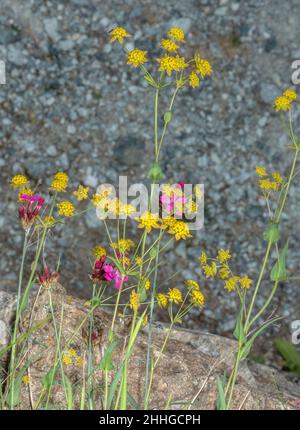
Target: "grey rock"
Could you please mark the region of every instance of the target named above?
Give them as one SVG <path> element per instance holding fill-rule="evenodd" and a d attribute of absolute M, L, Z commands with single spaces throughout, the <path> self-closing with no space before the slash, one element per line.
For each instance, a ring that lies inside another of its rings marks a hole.
<path fill-rule="evenodd" d="M 44 22 L 44 24 L 45 30 L 48 36 L 55 42 L 57 42 L 60 38 L 60 36 L 58 32 L 58 22 L 57 18 L 53 17 L 54 18 L 45 18 L 43 22 Z"/>
<path fill-rule="evenodd" d="M 1 24 L 0 25 L 0 44 L 2 45 L 6 45 L 18 42 L 21 40 L 21 31 L 18 29 L 14 27 L 9 27 L 5 25 Z"/>
<path fill-rule="evenodd" d="M 58 49 L 64 51 L 68 51 L 72 50 L 75 45 L 75 42 L 72 40 L 61 40 L 63 41 L 59 41 L 58 45 Z"/>
<path fill-rule="evenodd" d="M 57 155 L 57 150 L 55 146 L 53 145 L 49 145 L 46 150 L 47 155 L 51 156 L 53 157 Z"/>
<path fill-rule="evenodd" d="M 279 95 L 279 91 L 277 87 L 275 85 L 268 83 L 262 83 L 260 87 L 260 93 L 259 91 L 261 101 L 266 104 L 270 104 L 274 102 L 275 98 Z"/>
<path fill-rule="evenodd" d="M 8 50 L 7 57 L 9 62 L 13 63 L 14 65 L 21 66 L 25 65 L 27 62 L 27 58 L 24 53 L 21 46 L 20 45 L 16 46 L 15 44 L 13 45 L 9 45 Z"/>
<path fill-rule="evenodd" d="M 177 26 L 182 28 L 185 33 L 188 33 L 190 29 L 192 24 L 192 20 L 190 18 L 186 17 L 184 17 L 177 19 L 173 19 L 167 24 L 167 28 L 171 27 L 172 26 Z"/>
<path fill-rule="evenodd" d="M 47 165 L 42 161 L 44 160 L 39 160 L 35 157 L 25 159 L 24 164 L 25 168 L 29 175 L 31 177 L 36 180 L 45 178 L 44 177 L 47 169 Z"/>
<path fill-rule="evenodd" d="M 87 227 L 94 230 L 97 229 L 99 230 L 102 224 L 100 220 L 97 217 L 96 212 L 96 208 L 85 213 L 84 216 Z"/>

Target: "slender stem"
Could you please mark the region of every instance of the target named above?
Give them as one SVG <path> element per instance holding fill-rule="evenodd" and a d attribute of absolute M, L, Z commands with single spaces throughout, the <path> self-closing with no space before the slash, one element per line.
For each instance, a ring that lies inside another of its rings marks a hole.
<path fill-rule="evenodd" d="M 265 271 L 270 252 L 272 246 L 272 242 L 270 241 L 269 241 L 265 255 L 260 273 L 256 287 L 253 294 L 250 306 L 248 312 L 245 324 L 245 333 L 247 333 L 249 320 L 255 303 L 256 297 L 260 287 Z"/>

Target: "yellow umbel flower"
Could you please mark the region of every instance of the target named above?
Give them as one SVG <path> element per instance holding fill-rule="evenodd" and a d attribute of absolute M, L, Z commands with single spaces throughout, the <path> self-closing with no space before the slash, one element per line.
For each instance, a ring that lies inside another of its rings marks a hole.
<path fill-rule="evenodd" d="M 23 188 L 19 191 L 18 196 L 18 201 L 20 202 L 24 202 L 24 200 L 19 197 L 23 194 L 25 194 L 31 196 L 33 195 L 33 191 L 29 188 Z"/>
<path fill-rule="evenodd" d="M 112 243 L 112 245 L 114 249 L 118 249 L 122 254 L 128 251 L 134 247 L 135 245 L 133 241 L 129 239 L 120 239 L 119 242 L 116 242 Z"/>
<path fill-rule="evenodd" d="M 142 264 L 143 260 L 140 256 L 137 256 L 135 259 L 136 264 L 139 266 Z"/>
<path fill-rule="evenodd" d="M 283 180 L 282 176 L 278 173 L 280 172 L 273 172 L 272 175 L 273 178 L 276 183 L 280 185 L 282 184 Z"/>
<path fill-rule="evenodd" d="M 207 278 L 214 277 L 216 275 L 217 271 L 217 266 L 215 262 L 214 263 L 213 261 L 211 265 L 206 264 L 202 266 L 202 268 L 206 277 Z"/>
<path fill-rule="evenodd" d="M 148 60 L 146 57 L 147 51 L 143 51 L 136 48 L 135 49 L 129 52 L 127 58 L 127 64 L 131 65 L 134 67 L 139 67 L 148 61 Z"/>
<path fill-rule="evenodd" d="M 124 42 L 124 38 L 129 37 L 131 37 L 130 36 L 129 32 L 128 34 L 125 28 L 118 26 L 112 30 L 110 34 L 111 36 L 110 41 L 111 43 L 117 41 L 121 44 L 125 43 Z"/>
<path fill-rule="evenodd" d="M 172 40 L 168 39 L 163 39 L 162 38 L 160 47 L 166 51 L 172 53 L 173 53 L 177 52 L 178 48 L 179 48 L 177 44 Z"/>
<path fill-rule="evenodd" d="M 80 201 L 88 199 L 89 187 L 84 187 L 81 185 L 79 185 L 78 189 L 72 193 L 76 196 L 76 197 L 78 201 Z"/>
<path fill-rule="evenodd" d="M 174 71 L 180 71 L 184 69 L 188 66 L 184 58 L 179 56 L 179 55 L 175 56 L 175 57 L 168 54 L 165 54 L 162 58 L 158 58 L 157 60 L 160 64 L 159 70 L 161 71 L 165 71 L 170 77 L 172 73 Z"/>
<path fill-rule="evenodd" d="M 168 231 L 169 234 L 173 234 L 174 235 L 176 240 L 185 239 L 192 237 L 192 236 L 190 233 L 188 225 L 184 222 L 183 221 L 175 220 L 176 222 L 171 225 Z"/>
<path fill-rule="evenodd" d="M 91 201 L 92 204 L 97 207 L 98 205 L 99 207 L 100 203 L 104 197 L 102 194 L 99 194 L 97 193 L 93 195 L 90 201 Z"/>
<path fill-rule="evenodd" d="M 75 209 L 72 203 L 68 201 L 65 200 L 57 204 L 58 210 L 58 214 L 62 216 L 69 217 L 73 216 L 75 211 Z"/>
<path fill-rule="evenodd" d="M 230 274 L 230 270 L 226 267 L 222 267 L 219 271 L 219 275 L 220 279 L 224 280 L 229 278 Z"/>
<path fill-rule="evenodd" d="M 29 375 L 25 375 L 22 377 L 22 381 L 25 385 L 29 385 L 31 380 L 30 379 Z"/>
<path fill-rule="evenodd" d="M 185 36 L 184 32 L 181 27 L 176 27 L 174 26 L 168 30 L 167 35 L 168 37 L 172 38 L 177 41 L 180 42 L 184 41 Z"/>
<path fill-rule="evenodd" d="M 156 296 L 158 305 L 162 308 L 165 308 L 167 306 L 168 302 L 168 296 L 166 294 L 158 293 Z"/>
<path fill-rule="evenodd" d="M 92 250 L 92 255 L 97 259 L 101 258 L 102 256 L 106 256 L 106 252 L 105 248 L 99 245 L 96 245 Z"/>
<path fill-rule="evenodd" d="M 287 98 L 292 101 L 297 101 L 298 97 L 297 93 L 293 90 L 292 89 L 288 89 L 284 91 L 283 96 Z"/>
<path fill-rule="evenodd" d="M 140 294 L 134 290 L 131 292 L 130 299 L 130 306 L 132 310 L 136 313 L 137 312 L 140 305 Z"/>
<path fill-rule="evenodd" d="M 11 186 L 14 188 L 20 188 L 24 187 L 28 184 L 28 180 L 25 175 L 16 175 L 12 177 L 11 182 Z"/>
<path fill-rule="evenodd" d="M 220 263 L 223 263 L 231 258 L 231 254 L 230 254 L 229 250 L 220 249 L 218 252 L 218 261 L 219 259 Z"/>
<path fill-rule="evenodd" d="M 191 291 L 191 303 L 197 306 L 203 306 L 205 301 L 205 298 L 202 292 L 196 289 Z"/>
<path fill-rule="evenodd" d="M 168 293 L 168 297 L 170 301 L 171 302 L 175 302 L 173 303 L 178 304 L 182 302 L 182 294 L 180 290 L 176 288 L 171 288 L 173 289 L 169 289 Z"/>
<path fill-rule="evenodd" d="M 280 96 L 276 98 L 273 106 L 276 112 L 277 112 L 281 110 L 285 112 L 291 108 L 291 104 L 292 100 L 284 96 Z"/>
<path fill-rule="evenodd" d="M 239 282 L 241 286 L 241 288 L 248 289 L 250 288 L 252 283 L 253 283 L 253 280 L 251 279 L 246 275 L 244 276 L 243 277 L 239 279 Z"/>
<path fill-rule="evenodd" d="M 196 290 L 200 290 L 200 286 L 199 285 L 196 281 L 189 279 L 190 280 L 185 280 L 184 282 L 188 289 Z"/>
<path fill-rule="evenodd" d="M 77 357 L 77 353 L 74 348 L 70 348 L 68 351 L 68 355 L 71 357 Z"/>
<path fill-rule="evenodd" d="M 146 279 L 143 279 L 143 285 L 146 290 L 149 290 L 151 286 L 151 283 L 149 279 L 148 278 L 144 278 Z"/>
<path fill-rule="evenodd" d="M 270 181 L 269 179 L 264 179 L 259 181 L 259 185 L 261 189 L 269 191 L 277 191 L 279 184 L 278 183 L 274 181 Z"/>
<path fill-rule="evenodd" d="M 160 226 L 158 223 L 158 219 L 157 215 L 153 214 L 148 211 L 145 211 L 143 214 L 138 220 L 139 221 L 138 228 L 144 228 L 148 234 L 150 232 L 152 228 L 160 228 Z"/>
<path fill-rule="evenodd" d="M 50 190 L 52 190 L 58 192 L 65 192 L 68 185 L 68 183 L 69 179 L 67 174 L 63 172 L 57 172 L 54 176 L 54 178 L 50 186 Z"/>
<path fill-rule="evenodd" d="M 199 260 L 201 265 L 205 265 L 207 262 L 207 255 L 203 250 L 199 258 Z"/>
<path fill-rule="evenodd" d="M 224 288 L 229 292 L 230 292 L 234 291 L 238 281 L 239 281 L 239 277 L 235 276 L 234 276 L 225 281 L 225 282 Z"/>
<path fill-rule="evenodd" d="M 52 216 L 48 216 L 50 215 L 46 216 L 45 217 L 43 220 L 44 224 L 48 227 L 50 227 L 54 224 L 56 223 L 56 219 Z"/>
<path fill-rule="evenodd" d="M 76 366 L 81 367 L 83 367 L 84 361 L 82 358 L 83 357 L 77 357 L 76 360 Z"/>
<path fill-rule="evenodd" d="M 206 59 L 201 58 L 199 54 L 196 54 L 194 58 L 196 72 L 200 74 L 203 79 L 206 76 L 210 76 L 212 73 L 212 68 L 210 62 Z"/>
<path fill-rule="evenodd" d="M 72 358 L 68 355 L 70 354 L 64 354 L 62 358 L 63 363 L 67 366 L 71 365 L 72 363 Z"/>
<path fill-rule="evenodd" d="M 199 87 L 200 83 L 200 80 L 196 72 L 194 72 L 194 71 L 190 73 L 189 78 L 189 84 L 192 88 L 196 88 Z"/>
<path fill-rule="evenodd" d="M 256 166 L 256 169 L 255 169 L 258 176 L 260 177 L 264 177 L 268 175 L 268 174 L 265 167 L 260 166 Z"/>

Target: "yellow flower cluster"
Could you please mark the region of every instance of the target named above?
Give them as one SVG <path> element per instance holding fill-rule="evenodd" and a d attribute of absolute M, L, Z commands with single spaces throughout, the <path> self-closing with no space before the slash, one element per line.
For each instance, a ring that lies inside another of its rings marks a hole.
<path fill-rule="evenodd" d="M 147 62 L 148 60 L 146 57 L 147 51 L 143 51 L 139 49 L 136 48 L 134 49 L 128 53 L 127 58 L 127 64 L 131 65 L 136 68 L 139 67 Z"/>
<path fill-rule="evenodd" d="M 189 78 L 189 83 L 192 88 L 195 88 L 199 87 L 200 83 L 200 80 L 196 72 L 194 71 L 190 73 Z"/>
<path fill-rule="evenodd" d="M 184 57 L 178 56 L 180 55 L 172 56 L 168 54 L 165 54 L 162 58 L 158 58 L 157 61 L 159 62 L 160 66 L 159 65 L 159 70 L 165 72 L 170 76 L 174 70 L 178 72 L 184 70 L 188 65 L 185 60 Z"/>
<path fill-rule="evenodd" d="M 58 210 L 58 214 L 61 216 L 70 217 L 74 215 L 75 211 L 75 209 L 72 203 L 66 200 L 57 204 Z"/>
<path fill-rule="evenodd" d="M 78 201 L 80 201 L 88 199 L 89 187 L 85 187 L 81 185 L 79 185 L 78 189 L 72 193 L 76 196 L 76 197 Z"/>
<path fill-rule="evenodd" d="M 195 69 L 196 73 L 200 74 L 203 79 L 206 76 L 210 76 L 212 73 L 212 69 L 211 65 L 208 60 L 203 58 L 198 54 L 197 53 L 194 57 L 194 59 Z"/>
<path fill-rule="evenodd" d="M 220 263 L 224 263 L 225 262 L 231 258 L 231 254 L 230 254 L 229 250 L 220 249 L 218 252 L 218 259 Z"/>
<path fill-rule="evenodd" d="M 182 42 L 184 41 L 185 37 L 184 30 L 183 32 L 182 28 L 174 26 L 168 30 L 167 35 L 168 37 L 174 39 L 175 41 Z"/>
<path fill-rule="evenodd" d="M 289 88 L 290 89 L 285 90 L 282 95 L 276 98 L 273 106 L 276 112 L 280 111 L 281 110 L 285 112 L 286 111 L 290 109 L 293 102 L 297 101 L 298 97 L 297 93 L 293 90 Z"/>
<path fill-rule="evenodd" d="M 25 385 L 29 385 L 31 381 L 29 375 L 25 375 L 22 377 L 22 381 Z"/>
<path fill-rule="evenodd" d="M 97 259 L 101 258 L 102 256 L 106 256 L 106 252 L 105 248 L 99 245 L 96 245 L 92 250 L 92 255 Z"/>
<path fill-rule="evenodd" d="M 58 192 L 65 192 L 68 185 L 68 183 L 69 179 L 67 174 L 63 172 L 57 172 L 54 176 L 54 178 L 50 186 L 50 190 L 52 190 Z"/>
<path fill-rule="evenodd" d="M 191 303 L 195 305 L 196 306 L 203 306 L 205 302 L 205 298 L 202 292 L 196 289 L 195 289 L 190 292 L 191 299 Z"/>
<path fill-rule="evenodd" d="M 63 355 L 62 360 L 65 365 L 68 366 L 73 364 L 79 367 L 82 367 L 83 365 L 83 360 L 77 353 L 73 348 L 71 348 L 64 354 Z"/>
<path fill-rule="evenodd" d="M 125 28 L 118 26 L 112 30 L 110 34 L 111 36 L 110 41 L 111 43 L 117 41 L 121 44 L 125 43 L 124 42 L 124 38 L 129 37 L 131 37 L 130 36 L 129 32 L 128 34 Z"/>
<path fill-rule="evenodd" d="M 138 228 L 144 228 L 147 233 L 149 233 L 152 229 L 153 228 L 160 228 L 159 219 L 157 215 L 153 214 L 148 211 L 145 211 L 139 219 L 138 217 L 139 225 L 138 223 Z"/>
<path fill-rule="evenodd" d="M 161 42 L 161 48 L 168 52 L 172 53 L 176 53 L 179 47 L 175 42 L 175 41 L 168 39 L 162 39 Z"/>
<path fill-rule="evenodd" d="M 138 311 L 140 304 L 140 294 L 134 290 L 131 292 L 130 299 L 130 306 L 134 313 L 136 313 Z"/>
<path fill-rule="evenodd" d="M 167 295 L 162 293 L 158 293 L 156 296 L 157 302 L 159 306 L 159 307 L 164 308 L 166 308 L 168 304 L 168 297 Z"/>
<path fill-rule="evenodd" d="M 193 305 L 198 306 L 203 306 L 205 301 L 205 298 L 203 294 L 200 290 L 200 286 L 199 285 L 196 281 L 190 279 L 185 281 L 185 284 L 190 291 L 190 300 Z"/>
<path fill-rule="evenodd" d="M 118 249 L 122 254 L 126 252 L 131 250 L 135 245 L 133 241 L 129 239 L 120 239 L 119 242 L 114 242 L 112 245 L 114 249 Z"/>
<path fill-rule="evenodd" d="M 276 192 L 279 189 L 283 182 L 283 179 L 279 172 L 275 171 L 270 174 L 270 176 L 265 167 L 260 166 L 256 166 L 256 172 L 257 174 L 260 178 L 264 178 L 259 180 L 259 185 L 262 190 L 268 191 L 272 191 Z"/>
<path fill-rule="evenodd" d="M 175 302 L 173 303 L 178 304 L 182 302 L 182 294 L 180 290 L 176 288 L 171 288 L 173 289 L 169 289 L 168 294 L 168 298 L 170 302 Z"/>
<path fill-rule="evenodd" d="M 23 175 L 20 174 L 13 176 L 11 180 L 11 186 L 14 188 L 21 188 L 25 187 L 28 183 L 28 179 Z"/>

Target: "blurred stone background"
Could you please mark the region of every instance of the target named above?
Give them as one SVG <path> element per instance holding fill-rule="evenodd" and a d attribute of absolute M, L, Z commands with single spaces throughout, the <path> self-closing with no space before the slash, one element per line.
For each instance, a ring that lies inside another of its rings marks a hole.
<path fill-rule="evenodd" d="M 196 278 L 205 289 L 207 303 L 203 312 L 194 314 L 183 324 L 229 336 L 234 326 L 236 302 L 218 283 L 202 281 L 197 261 L 202 247 L 213 256 L 220 247 L 231 248 L 234 269 L 255 278 L 264 252 L 261 237 L 267 217 L 266 208 L 258 190 L 254 171 L 256 164 L 262 164 L 286 174 L 291 155 L 287 148 L 288 143 L 279 115 L 273 112 L 272 103 L 282 90 L 291 85 L 291 61 L 300 58 L 300 10 L 298 0 L 251 0 L 247 1 L 213 0 L 158 1 L 116 0 L 0 0 L 0 59 L 6 60 L 7 84 L 0 87 L 0 159 L 1 177 L 0 224 L 1 230 L 0 289 L 15 290 L 22 242 L 22 233 L 17 220 L 15 195 L 9 186 L 10 176 L 24 171 L 32 182 L 40 181 L 45 190 L 52 174 L 59 170 L 67 171 L 75 188 L 80 183 L 94 188 L 101 182 L 116 183 L 120 174 L 127 174 L 132 182 L 145 178 L 152 155 L 153 95 L 143 80 L 141 73 L 128 67 L 119 45 L 108 44 L 108 33 L 115 25 L 123 25 L 133 36 L 128 43 L 127 48 L 137 47 L 147 50 L 152 61 L 159 53 L 159 40 L 171 25 L 180 25 L 187 33 L 186 54 L 192 54 L 196 50 L 211 61 L 214 71 L 213 78 L 205 81 L 198 90 L 184 89 L 176 105 L 174 119 L 163 150 L 163 168 L 168 180 L 205 184 L 205 229 L 195 233 L 192 240 L 181 242 L 167 253 L 162 270 L 164 280 L 175 271 L 181 272 L 167 284 L 180 287 L 184 278 Z M 77 295 L 89 297 L 90 285 L 88 278 L 90 250 L 95 244 L 105 243 L 105 232 L 92 211 L 74 220 L 48 238 L 47 261 L 53 263 L 61 257 L 62 283 Z M 300 318 L 299 283 L 282 283 L 273 305 L 286 318 L 280 327 L 272 328 L 258 346 L 257 354 L 272 357 L 273 348 L 271 339 L 275 333 L 290 339 L 290 322 Z M 297 184 L 291 191 L 283 226 L 282 242 L 290 236 L 288 265 L 290 275 L 299 274 L 300 248 L 299 195 Z M 160 105 L 163 114 L 169 95 L 167 91 Z M 299 110 L 295 110 L 295 120 L 299 127 Z M 266 281 L 263 289 L 271 288 Z"/>

